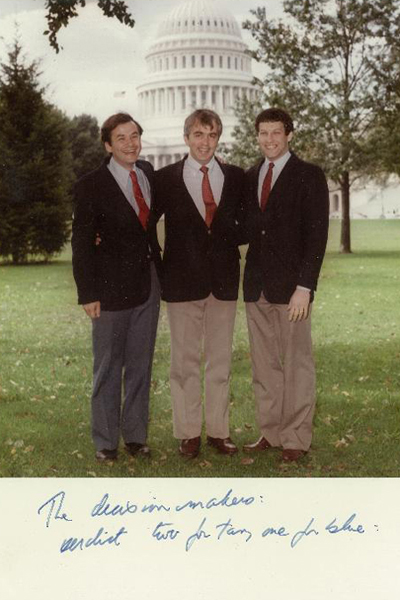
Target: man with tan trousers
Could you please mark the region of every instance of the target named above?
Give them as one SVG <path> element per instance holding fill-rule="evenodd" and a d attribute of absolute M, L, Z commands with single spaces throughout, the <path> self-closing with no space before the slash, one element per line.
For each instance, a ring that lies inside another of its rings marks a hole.
<path fill-rule="evenodd" d="M 245 226 L 249 246 L 244 276 L 244 297 L 247 315 L 258 423 L 261 436 L 256 442 L 245 445 L 243 449 L 248 452 L 264 451 L 272 447 L 283 448 L 282 458 L 286 461 L 296 461 L 307 452 L 311 444 L 313 415 L 315 407 L 315 373 L 311 337 L 311 306 L 327 243 L 329 208 L 329 195 L 325 176 L 319 167 L 303 161 L 288 149 L 293 135 L 293 123 L 290 115 L 280 108 L 269 108 L 259 113 L 255 123 L 258 140 L 264 158 L 247 172 L 247 192 Z"/>
<path fill-rule="evenodd" d="M 186 119 L 184 126 L 184 138 L 190 152 L 185 158 L 156 172 L 155 181 L 156 190 L 154 210 L 157 220 L 163 213 L 165 218 L 165 245 L 163 257 L 162 297 L 167 303 L 167 311 L 171 334 L 171 359 L 170 380 L 173 411 L 173 435 L 180 440 L 179 453 L 185 457 L 194 459 L 200 452 L 202 426 L 201 355 L 204 349 L 205 377 L 205 424 L 207 443 L 223 454 L 233 455 L 238 449 L 229 437 L 229 384 L 233 334 L 240 273 L 239 264 L 240 223 L 242 219 L 244 174 L 240 168 L 221 163 L 214 155 L 222 130 L 221 120 L 214 111 L 199 108 Z"/>

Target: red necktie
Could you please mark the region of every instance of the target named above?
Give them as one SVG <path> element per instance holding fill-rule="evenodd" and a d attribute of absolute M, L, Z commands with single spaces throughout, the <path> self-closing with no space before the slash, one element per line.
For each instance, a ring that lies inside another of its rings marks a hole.
<path fill-rule="evenodd" d="M 263 182 L 261 194 L 261 201 L 260 203 L 261 211 L 264 211 L 267 204 L 268 199 L 271 189 L 272 173 L 274 165 L 274 163 L 270 161 L 269 165 L 268 170 Z"/>
<path fill-rule="evenodd" d="M 134 196 L 136 201 L 139 208 L 139 213 L 138 217 L 144 229 L 146 229 L 147 225 L 147 221 L 149 216 L 149 209 L 146 203 L 141 190 L 138 180 L 136 172 L 134 170 L 130 170 L 130 175 L 132 182 Z"/>
<path fill-rule="evenodd" d="M 199 169 L 203 172 L 202 191 L 202 195 L 205 206 L 206 211 L 206 215 L 205 220 L 207 227 L 210 227 L 217 207 L 216 203 L 215 203 L 209 179 L 208 174 L 208 167 L 203 166 Z"/>

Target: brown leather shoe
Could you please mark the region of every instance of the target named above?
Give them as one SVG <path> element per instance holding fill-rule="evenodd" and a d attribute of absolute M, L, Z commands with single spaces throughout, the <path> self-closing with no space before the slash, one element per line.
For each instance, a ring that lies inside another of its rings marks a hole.
<path fill-rule="evenodd" d="M 266 450 L 273 447 L 271 445 L 264 437 L 260 437 L 255 443 L 247 444 L 246 443 L 243 447 L 243 451 L 248 452 L 257 452 Z"/>
<path fill-rule="evenodd" d="M 207 435 L 207 443 L 215 448 L 219 453 L 231 455 L 237 452 L 238 448 L 236 446 L 229 437 L 224 439 L 220 438 L 214 438 Z"/>
<path fill-rule="evenodd" d="M 194 458 L 198 456 L 200 450 L 201 440 L 200 436 L 194 438 L 181 440 L 179 448 L 179 453 L 183 456 L 187 458 Z"/>
<path fill-rule="evenodd" d="M 284 449 L 282 453 L 282 460 L 288 462 L 293 462 L 297 461 L 304 456 L 305 456 L 306 452 L 302 450 L 296 449 Z"/>

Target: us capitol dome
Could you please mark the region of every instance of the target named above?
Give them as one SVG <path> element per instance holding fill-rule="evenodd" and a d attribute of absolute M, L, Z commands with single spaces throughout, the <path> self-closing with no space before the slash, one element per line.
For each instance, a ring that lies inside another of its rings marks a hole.
<path fill-rule="evenodd" d="M 251 100 L 256 99 L 256 92 L 252 85 L 251 60 L 246 53 L 247 45 L 243 42 L 240 28 L 235 18 L 219 3 L 208 0 L 186 0 L 171 11 L 159 26 L 156 38 L 149 48 L 146 57 L 148 75 L 137 89 L 139 102 L 138 115 L 144 129 L 142 157 L 150 161 L 156 169 L 181 159 L 188 151 L 183 139 L 183 126 L 185 118 L 195 109 L 204 107 L 214 110 L 220 115 L 224 127 L 221 142 L 229 142 L 233 128 L 237 121 L 233 108 L 237 97 L 244 96 Z"/>

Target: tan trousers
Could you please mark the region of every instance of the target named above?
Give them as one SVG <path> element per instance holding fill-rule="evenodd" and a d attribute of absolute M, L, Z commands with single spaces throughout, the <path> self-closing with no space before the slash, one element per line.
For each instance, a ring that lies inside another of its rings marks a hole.
<path fill-rule="evenodd" d="M 197 301 L 167 303 L 167 311 L 171 333 L 171 359 L 170 380 L 173 414 L 173 426 L 174 436 L 179 439 L 189 439 L 201 435 L 202 423 L 201 363 L 202 346 L 204 345 L 205 377 L 205 421 L 207 435 L 218 438 L 225 438 L 229 436 L 229 383 L 234 325 L 236 310 L 236 301 L 219 301 L 212 294 L 205 299 Z"/>
<path fill-rule="evenodd" d="M 311 330 L 311 315 L 305 320 L 294 323 L 288 320 L 287 305 L 268 303 L 262 294 L 258 302 L 246 302 L 246 307 L 253 375 L 253 383 L 256 402 L 257 420 L 262 435 L 271 445 L 288 449 L 299 449 L 307 451 L 310 447 L 312 436 L 312 423 L 315 407 L 315 369 L 312 351 Z"/>

